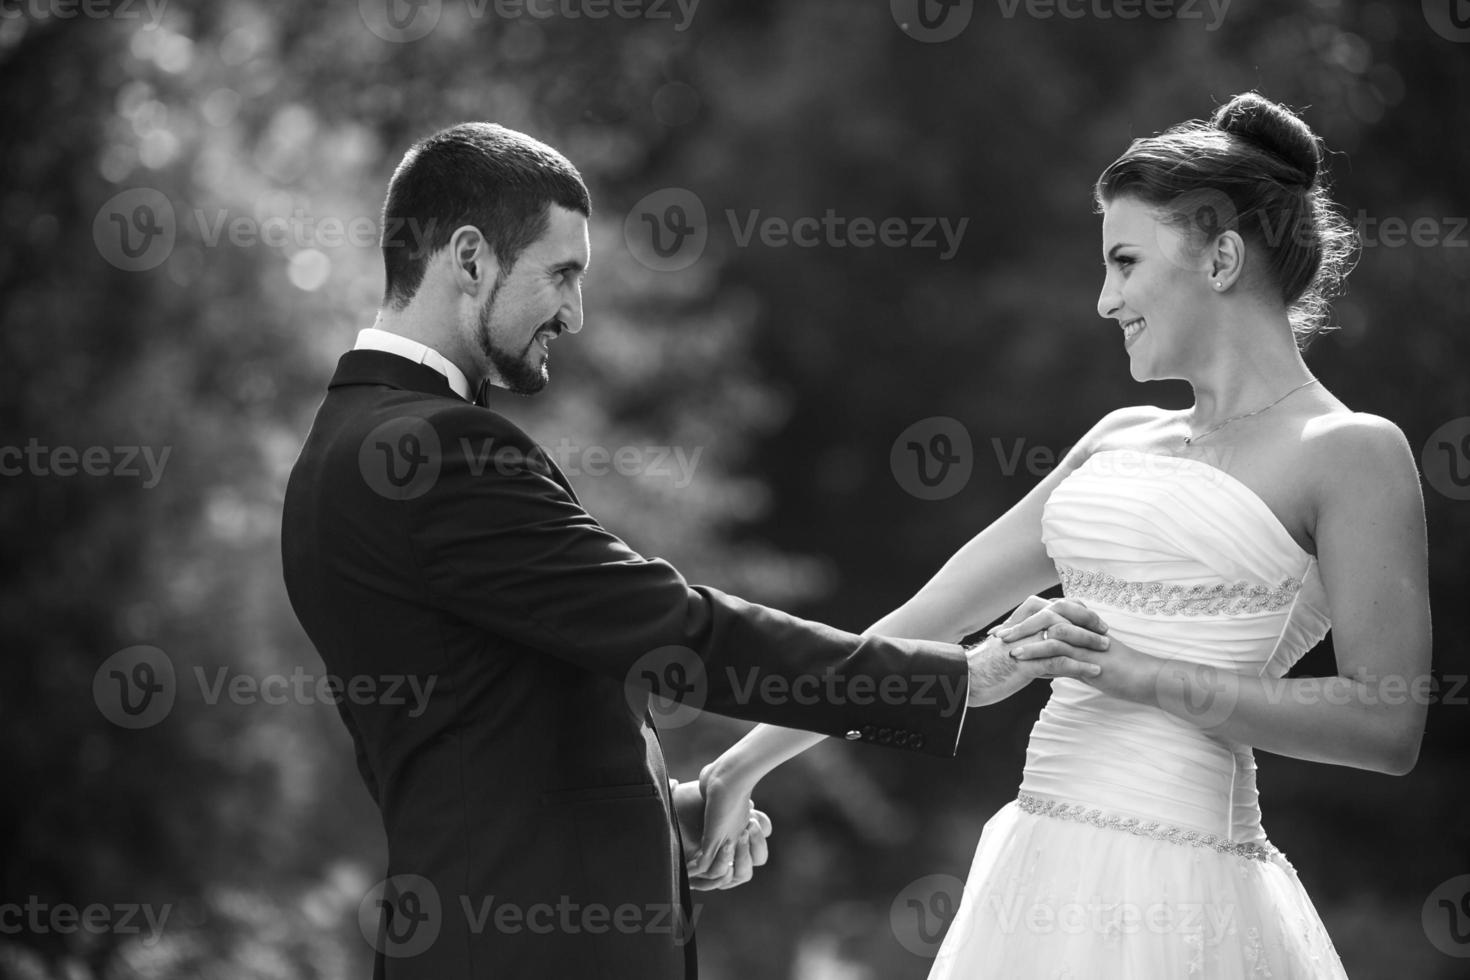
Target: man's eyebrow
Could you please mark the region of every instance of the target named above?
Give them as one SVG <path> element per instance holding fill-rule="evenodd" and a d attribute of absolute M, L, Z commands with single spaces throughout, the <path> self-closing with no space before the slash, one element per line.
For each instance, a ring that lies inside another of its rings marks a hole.
<path fill-rule="evenodd" d="M 585 274 L 588 269 L 588 264 L 576 259 L 568 259 L 552 266 L 553 271 L 561 272 L 570 271 Z"/>

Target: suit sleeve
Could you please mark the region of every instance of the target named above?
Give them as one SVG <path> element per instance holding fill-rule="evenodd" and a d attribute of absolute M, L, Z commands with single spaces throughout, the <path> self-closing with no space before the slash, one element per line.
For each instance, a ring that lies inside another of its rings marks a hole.
<path fill-rule="evenodd" d="M 410 505 L 413 551 L 435 604 L 493 634 L 624 682 L 642 676 L 678 678 L 659 692 L 717 714 L 944 755 L 954 753 L 965 709 L 969 676 L 962 648 L 950 644 L 855 635 L 689 583 L 666 561 L 644 558 L 599 525 L 555 478 L 542 450 L 521 431 L 493 412 L 464 405 L 441 412 L 432 419 L 445 451 L 436 485 Z M 483 448 L 477 456 L 453 450 L 463 444 Z"/>

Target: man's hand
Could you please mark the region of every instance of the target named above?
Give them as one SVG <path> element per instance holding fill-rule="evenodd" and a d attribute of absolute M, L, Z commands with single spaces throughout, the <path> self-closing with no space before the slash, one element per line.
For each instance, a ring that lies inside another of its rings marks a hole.
<path fill-rule="evenodd" d="M 754 808 L 748 793 L 732 794 L 723 787 L 711 785 L 705 777 L 708 767 L 699 782 L 678 782 L 673 792 L 675 809 L 680 823 L 691 889 L 710 890 L 731 888 L 750 880 L 755 867 L 766 864 L 769 854 L 766 839 L 773 829 L 769 817 Z"/>
<path fill-rule="evenodd" d="M 1105 635 L 1107 627 L 1096 613 L 1077 601 L 1068 599 L 1048 600 L 1032 595 L 981 643 L 967 649 L 970 672 L 969 706 L 974 707 L 999 702 L 1038 677 L 1069 677 L 1090 682 L 1102 672 L 1096 655 L 1109 649 L 1110 641 Z M 1019 655 L 1023 647 L 1027 655 Z"/>

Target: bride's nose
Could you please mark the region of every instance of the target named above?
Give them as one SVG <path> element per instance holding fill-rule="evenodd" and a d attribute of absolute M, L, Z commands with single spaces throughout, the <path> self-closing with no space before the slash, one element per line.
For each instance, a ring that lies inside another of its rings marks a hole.
<path fill-rule="evenodd" d="M 1102 318 L 1112 318 L 1121 307 L 1121 297 L 1119 291 L 1113 283 L 1113 277 L 1110 275 L 1106 277 L 1097 301 L 1097 311 Z"/>

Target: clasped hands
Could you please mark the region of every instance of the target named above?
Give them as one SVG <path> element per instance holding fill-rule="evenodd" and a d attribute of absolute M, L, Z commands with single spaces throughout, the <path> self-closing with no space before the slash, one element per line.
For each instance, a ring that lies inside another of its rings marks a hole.
<path fill-rule="evenodd" d="M 1036 678 L 1073 678 L 1120 699 L 1144 704 L 1155 703 L 1161 672 L 1169 662 L 1141 652 L 1106 635 L 1109 628 L 1099 615 L 1078 600 L 1065 598 L 1049 600 L 1033 596 L 1018 606 L 1004 622 L 990 630 L 985 640 L 968 649 L 971 683 L 969 705 L 974 706 L 998 702 Z"/>
<path fill-rule="evenodd" d="M 1049 600 L 1032 596 L 1018 606 L 1003 623 L 990 630 L 985 640 L 965 649 L 970 671 L 970 707 L 998 702 L 1038 678 L 1071 677 L 1127 699 L 1139 700 L 1150 683 L 1149 658 L 1109 639 L 1104 620 L 1078 600 L 1065 599 Z M 701 771 L 699 782 L 680 782 L 674 790 L 675 808 L 680 821 L 691 888 L 698 890 L 726 889 L 751 879 L 754 868 L 766 864 L 772 824 L 768 816 L 754 807 L 750 794 L 755 788 L 712 763 Z"/>
<path fill-rule="evenodd" d="M 750 880 L 754 868 L 766 864 L 769 854 L 766 840 L 772 832 L 770 817 L 754 808 L 749 789 L 738 789 L 713 775 L 714 763 L 704 767 L 698 782 L 679 782 L 673 791 L 675 812 L 680 822 L 690 887 L 695 890 L 728 889 Z"/>
<path fill-rule="evenodd" d="M 1019 605 L 1004 622 L 990 630 L 983 641 L 966 648 L 970 671 L 969 707 L 976 707 L 1001 701 L 1037 678 L 1074 678 L 1117 696 L 1133 699 L 1141 695 L 1147 658 L 1107 637 L 1108 627 L 1101 617 L 1078 600 L 1064 598 L 1052 600 L 1032 596 Z"/>

